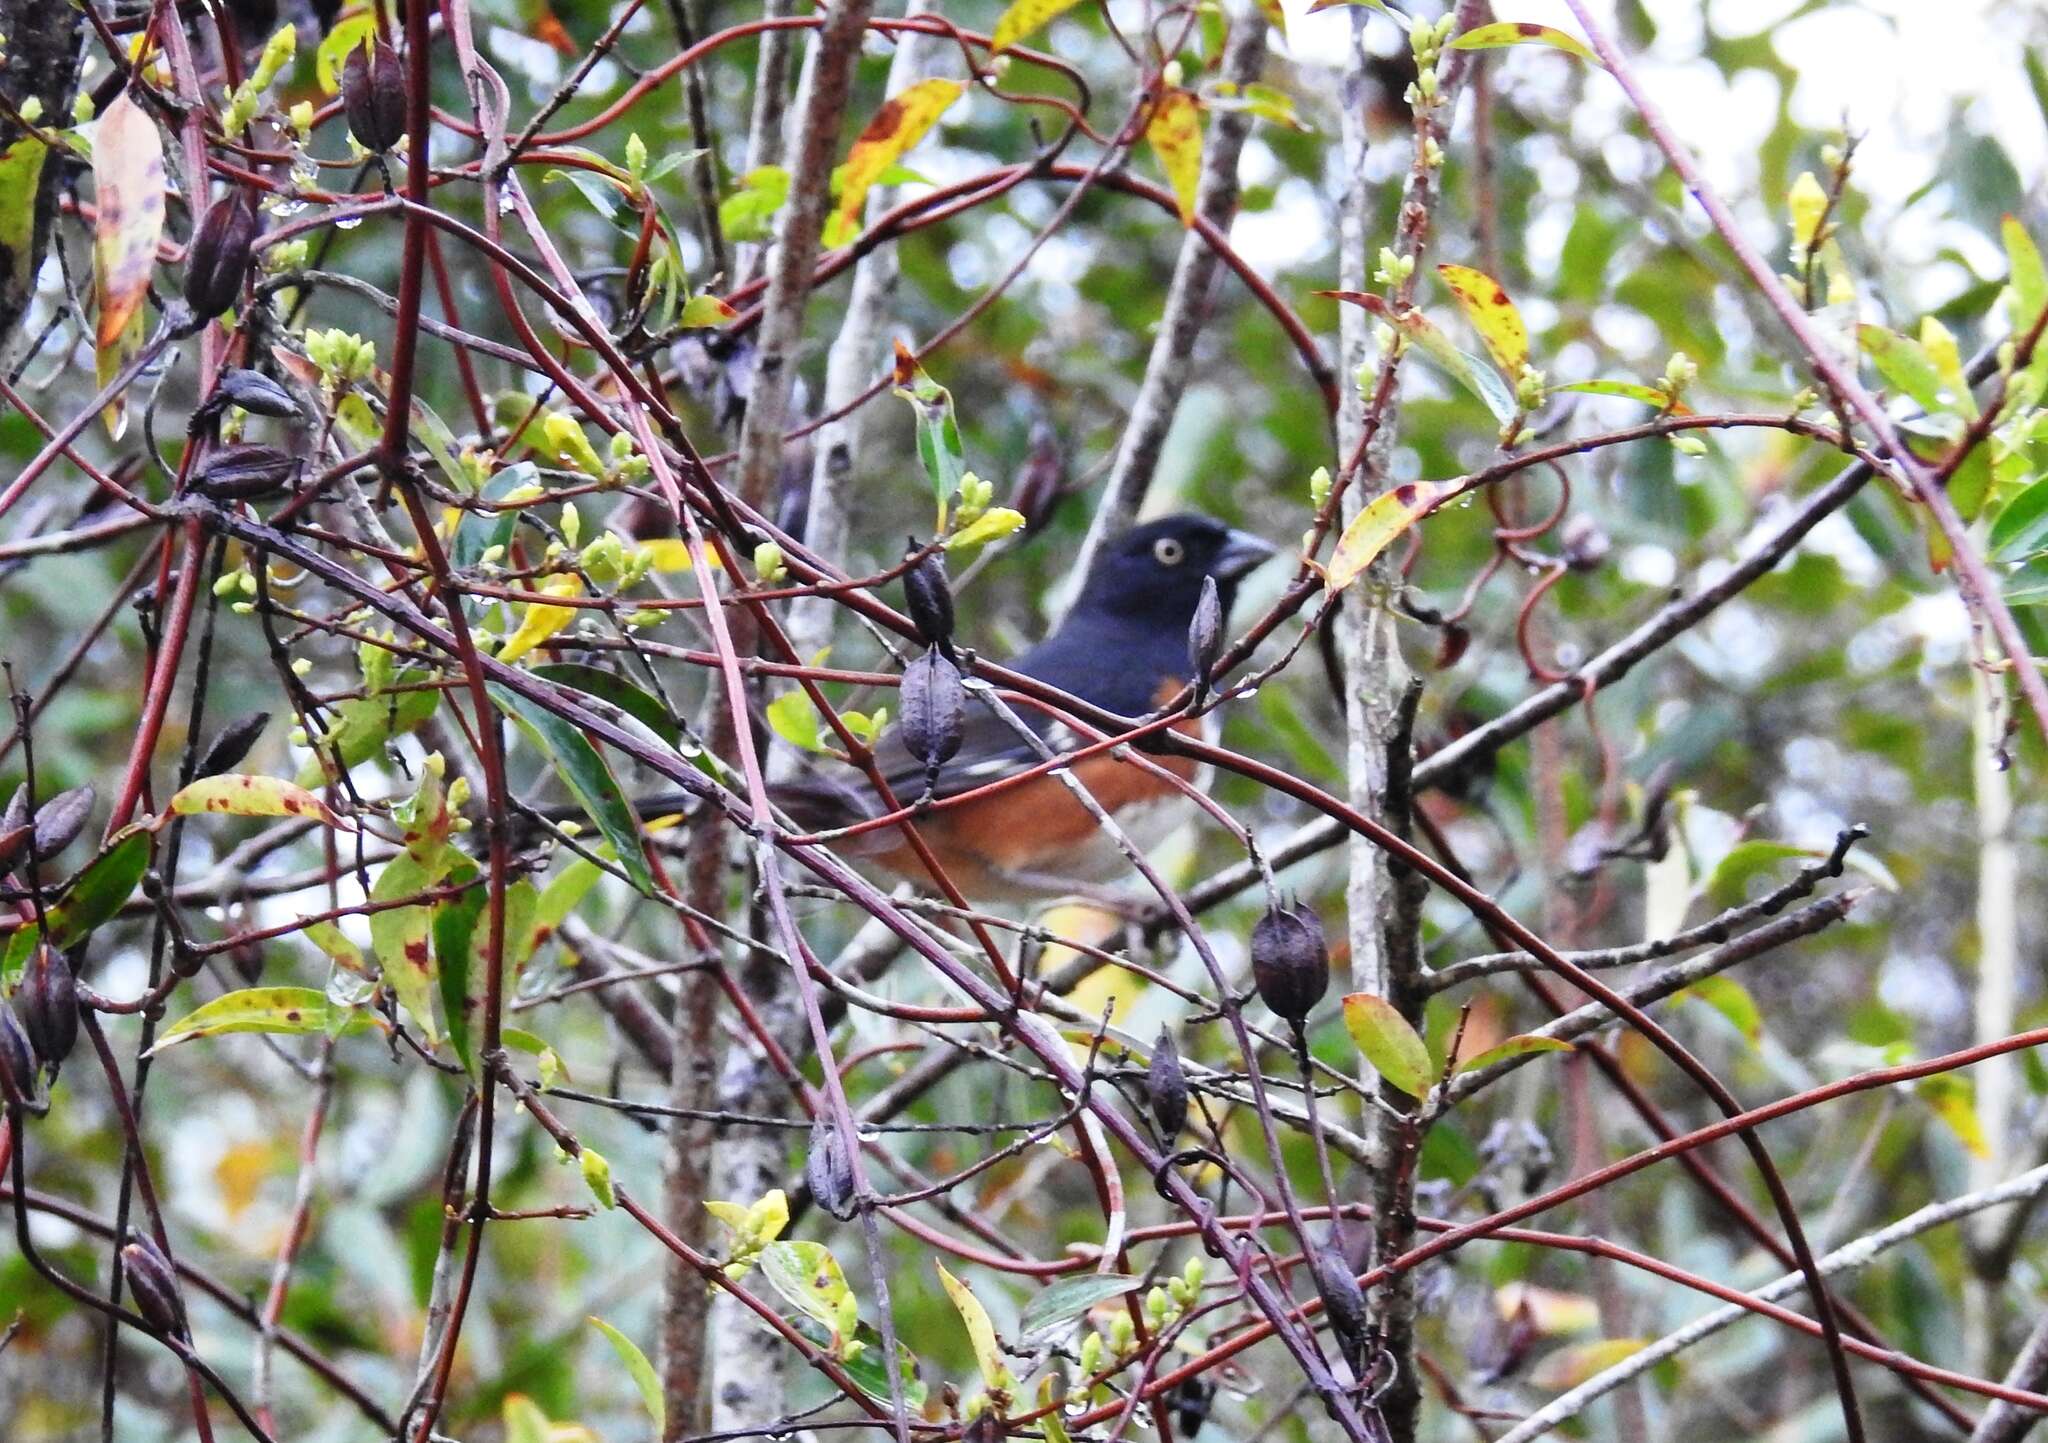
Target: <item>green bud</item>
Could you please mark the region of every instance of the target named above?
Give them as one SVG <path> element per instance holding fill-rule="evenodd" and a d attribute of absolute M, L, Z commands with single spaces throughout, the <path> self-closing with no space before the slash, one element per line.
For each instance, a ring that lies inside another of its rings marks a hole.
<path fill-rule="evenodd" d="M 1084 1376 L 1091 1377 L 1100 1371 L 1103 1353 L 1103 1338 L 1099 1333 L 1091 1331 L 1082 1340 L 1078 1354 L 1079 1367 Z"/>
<path fill-rule="evenodd" d="M 754 549 L 753 562 L 756 575 L 760 581 L 771 584 L 779 582 L 788 575 L 783 551 L 775 542 L 763 542 Z"/>
<path fill-rule="evenodd" d="M 1707 450 L 1706 443 L 1697 436 L 1687 435 L 1674 435 L 1669 438 L 1672 446 L 1682 454 L 1690 456 L 1700 456 L 1705 454 Z"/>
<path fill-rule="evenodd" d="M 1327 467 L 1317 467 L 1309 479 L 1309 493 L 1312 510 L 1320 511 L 1328 501 L 1333 485 L 1332 477 Z"/>

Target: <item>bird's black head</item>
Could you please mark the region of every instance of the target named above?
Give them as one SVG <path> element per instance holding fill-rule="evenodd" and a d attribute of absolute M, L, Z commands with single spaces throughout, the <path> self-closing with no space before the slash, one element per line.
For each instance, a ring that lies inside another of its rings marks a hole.
<path fill-rule="evenodd" d="M 1278 550 L 1260 537 L 1233 529 L 1210 517 L 1189 513 L 1141 524 L 1109 542 L 1097 557 L 1074 608 L 1122 618 L 1152 620 L 1173 625 L 1176 637 L 1193 618 L 1205 577 L 1214 577 L 1227 618 L 1238 580 Z"/>

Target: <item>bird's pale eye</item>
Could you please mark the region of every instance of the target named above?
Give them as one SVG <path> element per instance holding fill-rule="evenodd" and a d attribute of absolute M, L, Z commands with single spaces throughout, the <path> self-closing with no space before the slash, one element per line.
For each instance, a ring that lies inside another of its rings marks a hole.
<path fill-rule="evenodd" d="M 1155 559 L 1161 564 L 1167 566 L 1175 566 L 1181 563 L 1185 555 L 1185 547 L 1181 541 L 1170 537 L 1162 537 L 1155 541 L 1153 549 Z"/>

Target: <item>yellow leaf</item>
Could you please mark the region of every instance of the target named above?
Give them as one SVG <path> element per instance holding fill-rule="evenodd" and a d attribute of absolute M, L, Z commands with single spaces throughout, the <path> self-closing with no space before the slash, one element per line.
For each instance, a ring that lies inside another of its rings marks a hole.
<path fill-rule="evenodd" d="M 1326 573 L 1326 584 L 1331 591 L 1340 591 L 1351 584 L 1394 539 L 1429 511 L 1446 489 L 1443 483 L 1420 481 L 1401 484 L 1373 499 L 1343 531 Z"/>
<path fill-rule="evenodd" d="M 1991 1156 L 1991 1148 L 1976 1110 L 1974 1084 L 1970 1078 L 1952 1073 L 1927 1077 L 1916 1084 L 1916 1090 L 1973 1156 L 1982 1158 Z"/>
<path fill-rule="evenodd" d="M 228 773 L 202 779 L 182 788 L 171 800 L 164 816 L 214 814 L 253 817 L 301 817 L 318 820 L 343 831 L 354 829 L 315 795 L 292 783 L 278 778 Z"/>
<path fill-rule="evenodd" d="M 1793 239 L 1793 257 L 1801 261 L 1816 243 L 1828 205 L 1827 194 L 1811 171 L 1801 173 L 1788 192 L 1787 201 L 1792 223 Z"/>
<path fill-rule="evenodd" d="M 240 1142 L 229 1146 L 214 1165 L 214 1179 L 220 1187 L 231 1221 L 239 1218 L 257 1198 L 264 1184 L 275 1172 L 276 1149 L 268 1139 Z"/>
<path fill-rule="evenodd" d="M 935 1263 L 943 1286 L 959 1313 L 986 1387 L 992 1392 L 1009 1390 L 1012 1381 L 992 1324 L 984 1307 L 966 1286 L 946 1269 L 943 1263 Z"/>
<path fill-rule="evenodd" d="M 578 609 L 533 602 L 525 607 L 520 624 L 498 655 L 498 660 L 508 663 L 515 661 L 545 643 L 574 619 Z M 573 575 L 562 575 L 550 579 L 541 589 L 541 594 L 562 597 L 579 595 L 582 590 L 581 579 Z"/>
<path fill-rule="evenodd" d="M 639 550 L 652 558 L 651 569 L 657 572 L 669 573 L 689 571 L 694 568 L 688 544 L 683 538 L 669 537 L 644 541 L 639 544 Z M 714 568 L 721 564 L 718 552 L 707 548 L 707 557 Z"/>
<path fill-rule="evenodd" d="M 101 386 L 111 380 L 141 343 L 142 304 L 149 286 L 164 222 L 165 178 L 163 149 L 155 122 L 124 90 L 105 111 L 94 132 L 93 163 L 95 206 L 94 266 L 98 313 L 96 337 L 97 371 Z M 107 426 L 118 440 L 126 411 L 118 402 L 109 408 Z"/>
<path fill-rule="evenodd" d="M 1527 44 L 1539 44 L 1554 47 L 1600 66 L 1601 62 L 1597 54 L 1581 41 L 1567 33 L 1552 27 L 1526 22 L 1499 22 L 1475 27 L 1450 42 L 1450 48 L 1469 50 L 1497 48 Z"/>
<path fill-rule="evenodd" d="M 1173 189 L 1183 226 L 1194 226 L 1202 147 L 1199 105 L 1194 95 L 1184 90 L 1167 90 L 1154 108 L 1146 126 L 1146 137 Z"/>
<path fill-rule="evenodd" d="M 721 298 L 707 293 L 701 293 L 691 298 L 683 305 L 676 324 L 685 329 L 714 327 L 725 324 L 738 316 L 738 310 Z"/>
<path fill-rule="evenodd" d="M 1499 283 L 1477 269 L 1445 263 L 1437 269 L 1498 367 L 1511 379 L 1517 377 L 1529 360 L 1529 347 L 1526 327 L 1513 303 Z"/>
<path fill-rule="evenodd" d="M 1563 1391 L 1574 1387 L 1620 1363 L 1646 1346 L 1645 1339 L 1626 1338 L 1605 1340 L 1561 1349 L 1548 1355 L 1537 1364 L 1530 1374 L 1530 1385 L 1546 1390 Z"/>
<path fill-rule="evenodd" d="M 1287 31 L 1285 11 L 1279 0 L 1256 0 L 1257 7 L 1284 43 L 1287 38 Z"/>
<path fill-rule="evenodd" d="M 1075 4 L 1077 0 L 1014 0 L 999 19 L 992 36 L 990 54 L 995 56 L 1042 27 Z"/>
<path fill-rule="evenodd" d="M 1598 1303 L 1588 1295 L 1555 1290 L 1515 1281 L 1500 1289 L 1495 1296 L 1496 1311 L 1503 1321 L 1511 1320 L 1526 1306 L 1530 1322 L 1540 1336 L 1549 1337 L 1591 1330 L 1599 1324 Z"/>
<path fill-rule="evenodd" d="M 335 95 L 340 89 L 341 75 L 349 52 L 357 47 L 368 49 L 376 36 L 376 17 L 371 9 L 366 8 L 358 14 L 339 20 L 322 41 L 316 53 L 316 78 L 322 92 L 328 95 Z"/>
<path fill-rule="evenodd" d="M 858 226 L 869 189 L 883 173 L 919 142 L 945 110 L 958 98 L 964 87 L 958 82 L 946 79 L 931 79 L 919 82 L 886 101 L 853 144 L 842 173 L 843 179 L 836 216 L 840 230 Z"/>

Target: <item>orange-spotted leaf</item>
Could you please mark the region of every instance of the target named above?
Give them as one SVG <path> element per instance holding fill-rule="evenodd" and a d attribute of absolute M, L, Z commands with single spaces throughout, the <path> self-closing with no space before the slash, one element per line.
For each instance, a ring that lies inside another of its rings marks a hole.
<path fill-rule="evenodd" d="M 688 300 L 682 307 L 676 324 L 683 329 L 715 327 L 726 324 L 738 316 L 738 310 L 720 297 L 706 293 L 699 293 Z"/>
<path fill-rule="evenodd" d="M 1510 378 L 1518 376 L 1530 357 L 1527 329 L 1511 299 L 1497 281 L 1476 269 L 1454 264 L 1441 264 L 1437 270 L 1498 367 Z"/>
<path fill-rule="evenodd" d="M 857 231 L 868 191 L 878 179 L 924 136 L 964 90 L 961 83 L 947 79 L 930 79 L 919 82 L 886 101 L 855 141 L 844 165 L 835 223 L 840 232 Z"/>
<path fill-rule="evenodd" d="M 1193 227 L 1201 167 L 1202 139 L 1199 103 L 1190 92 L 1173 88 L 1161 96 L 1146 125 L 1146 138 L 1173 188 L 1183 226 Z"/>
<path fill-rule="evenodd" d="M 1392 541 L 1430 510 L 1446 489 L 1443 483 L 1420 481 L 1400 484 L 1372 500 L 1345 528 L 1326 571 L 1326 583 L 1331 592 L 1342 591 L 1360 576 Z"/>
<path fill-rule="evenodd" d="M 186 786 L 173 796 L 164 816 L 213 814 L 252 817 L 299 817 L 316 820 L 341 830 L 353 830 L 350 824 L 305 788 L 279 778 L 229 773 L 201 779 Z"/>
<path fill-rule="evenodd" d="M 124 90 L 107 108 L 94 132 L 93 165 L 96 205 L 94 263 L 97 300 L 96 369 L 100 386 L 109 383 L 139 348 L 142 340 L 142 311 L 162 232 L 165 210 L 165 170 L 161 139 L 154 120 Z M 106 425 L 117 440 L 125 426 L 125 400 L 119 397 L 107 408 Z"/>
<path fill-rule="evenodd" d="M 1396 307 L 1375 293 L 1344 290 L 1322 290 L 1313 294 L 1360 306 L 1384 322 L 1481 401 L 1504 427 L 1516 418 L 1521 408 L 1515 392 L 1493 367 L 1458 349 L 1447 336 L 1418 309 Z"/>
<path fill-rule="evenodd" d="M 313 1035 L 329 1031 L 330 1022 L 338 1022 L 342 1032 L 353 1032 L 384 1024 L 366 1008 L 347 1008 L 337 1018 L 335 1008 L 324 993 L 313 988 L 279 986 L 237 990 L 215 998 L 162 1029 L 150 1055 L 176 1045 L 203 1038 L 232 1033 L 264 1033 L 282 1035 Z"/>
<path fill-rule="evenodd" d="M 1346 995 L 1341 1002 L 1346 1029 L 1361 1053 L 1386 1081 L 1419 1100 L 1427 1095 L 1437 1074 L 1426 1045 L 1414 1028 L 1390 1002 L 1375 995 L 1363 992 Z"/>
<path fill-rule="evenodd" d="M 1584 43 L 1566 32 L 1547 26 L 1525 22 L 1499 22 L 1475 27 L 1450 42 L 1451 48 L 1469 50 L 1498 48 L 1528 44 L 1546 45 L 1567 52 L 1598 66 L 1602 64 L 1597 54 Z"/>
<path fill-rule="evenodd" d="M 999 19 L 991 37 L 990 55 L 997 55 L 1038 30 L 1074 5 L 1077 0 L 1014 0 Z"/>

